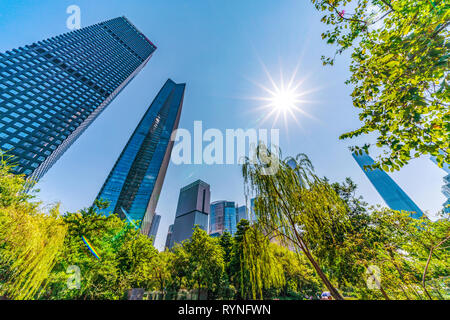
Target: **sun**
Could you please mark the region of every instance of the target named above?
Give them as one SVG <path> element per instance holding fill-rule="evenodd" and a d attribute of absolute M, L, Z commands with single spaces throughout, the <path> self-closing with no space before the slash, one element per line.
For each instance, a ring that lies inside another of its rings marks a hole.
<path fill-rule="evenodd" d="M 291 77 L 284 79 L 282 70 L 280 68 L 280 80 L 276 82 L 263 63 L 260 61 L 264 71 L 269 81 L 270 86 L 264 85 L 262 83 L 249 80 L 265 91 L 263 96 L 249 98 L 252 100 L 264 101 L 264 104 L 260 105 L 254 110 L 261 114 L 257 122 L 261 125 L 269 119 L 273 122 L 272 126 L 276 125 L 281 117 L 284 119 L 284 124 L 286 128 L 291 119 L 300 126 L 297 116 L 300 114 L 309 118 L 315 118 L 307 112 L 307 105 L 314 102 L 307 97 L 313 92 L 317 91 L 319 88 L 308 89 L 304 88 L 307 76 L 298 79 L 299 64 L 294 68 Z"/>
<path fill-rule="evenodd" d="M 301 102 L 297 99 L 298 94 L 296 94 L 293 90 L 289 89 L 284 89 L 286 90 L 278 90 L 278 92 L 274 92 L 273 96 L 271 97 L 270 98 L 272 107 L 278 110 L 279 111 L 284 112 L 292 110 L 296 108 L 297 103 Z"/>

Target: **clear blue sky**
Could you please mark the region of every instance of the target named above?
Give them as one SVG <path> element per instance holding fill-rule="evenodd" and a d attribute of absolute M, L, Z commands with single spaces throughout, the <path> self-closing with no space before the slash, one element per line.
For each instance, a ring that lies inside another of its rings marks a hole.
<path fill-rule="evenodd" d="M 255 82 L 271 86 L 260 62 L 264 63 L 278 82 L 280 66 L 288 78 L 301 58 L 298 80 L 306 78 L 302 90 L 317 89 L 306 97 L 312 102 L 301 106 L 313 117 L 297 116 L 299 124 L 290 118 L 286 127 L 281 121 L 274 126 L 281 129 L 280 142 L 284 155 L 292 155 L 302 152 L 309 156 L 320 176 L 326 176 L 333 181 L 341 181 L 350 175 L 359 186 L 359 191 L 370 204 L 384 203 L 352 158 L 347 148 L 353 142 L 337 140 L 339 135 L 358 126 L 357 110 L 352 107 L 350 95 L 351 89 L 343 83 L 348 77 L 349 56 L 341 56 L 334 67 L 323 67 L 320 60 L 321 54 L 331 54 L 334 50 L 322 41 L 320 35 L 324 27 L 310 2 L 305 0 L 153 0 L 142 1 L 93 0 L 49 1 L 0 1 L 0 52 L 66 32 L 67 6 L 74 4 L 81 8 L 82 27 L 115 17 L 125 15 L 159 47 L 148 65 L 113 102 L 41 180 L 38 186 L 41 190 L 40 197 L 47 203 L 61 201 L 63 210 L 74 211 L 91 204 L 120 153 L 141 117 L 167 78 L 187 83 L 186 92 L 180 127 L 192 130 L 194 120 L 202 120 L 204 128 L 232 129 L 258 127 L 257 119 L 264 116 L 263 112 L 254 110 L 262 103 L 245 98 L 267 95 Z M 175 165 L 170 163 L 157 209 L 162 218 L 156 242 L 159 249 L 163 246 L 169 225 L 173 222 L 180 188 L 200 178 L 211 185 L 212 200 L 225 199 L 243 203 L 243 181 L 238 165 Z M 440 190 L 444 173 L 426 157 L 414 161 L 399 172 L 391 175 L 421 209 L 433 213 L 439 211 L 445 199 Z M 272 126 L 270 119 L 263 127 Z"/>

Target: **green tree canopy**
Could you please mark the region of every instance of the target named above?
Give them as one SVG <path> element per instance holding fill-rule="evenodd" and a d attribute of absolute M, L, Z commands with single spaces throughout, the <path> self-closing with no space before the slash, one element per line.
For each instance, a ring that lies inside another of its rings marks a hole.
<path fill-rule="evenodd" d="M 266 162 L 257 151 L 257 159 L 251 160 L 247 158 L 242 168 L 246 189 L 246 195 L 256 195 L 254 210 L 259 223 L 266 233 L 272 233 L 282 241 L 287 246 L 294 246 L 306 256 L 325 285 L 335 299 L 344 299 L 328 278 L 316 256 L 322 248 L 334 249 L 341 240 L 337 237 L 342 237 L 349 223 L 347 216 L 347 208 L 345 204 L 326 180 L 318 178 L 313 172 L 313 166 L 306 155 L 301 154 L 294 158 L 290 157 L 283 160 L 279 151 L 278 156 L 279 169 L 269 175 L 265 174 Z"/>
<path fill-rule="evenodd" d="M 33 196 L 23 192 L 27 182 L 22 175 L 14 175 L 11 171 L 12 167 L 8 161 L 10 159 L 0 154 L 0 277 L 0 294 L 15 299 L 31 299 L 41 292 L 62 248 L 66 232 L 66 228 L 59 214 L 59 205 L 52 206 L 45 212 L 41 207 L 41 202 L 32 202 Z"/>
<path fill-rule="evenodd" d="M 374 166 L 387 170 L 397 170 L 411 159 L 424 155 L 436 156 L 440 167 L 445 163 L 450 163 L 450 124 L 449 65 L 448 61 L 450 44 L 448 38 L 450 15 L 447 0 L 366 0 L 362 1 L 342 0 L 311 0 L 317 10 L 325 13 L 321 21 L 333 28 L 322 34 L 322 38 L 338 47 L 335 56 L 331 58 L 322 57 L 324 64 L 333 64 L 336 56 L 350 49 L 352 61 L 350 66 L 351 76 L 347 83 L 355 86 L 352 95 L 353 105 L 361 110 L 359 117 L 363 124 L 360 128 L 342 135 L 341 139 L 350 138 L 373 132 L 377 134 L 377 146 L 383 148 L 384 154 L 378 158 Z M 369 145 L 352 147 L 357 152 L 368 151 Z"/>
<path fill-rule="evenodd" d="M 187 269 L 186 277 L 192 289 L 196 287 L 199 291 L 203 288 L 208 290 L 208 294 L 212 293 L 213 294 L 219 289 L 218 285 L 222 277 L 224 270 L 223 250 L 219 243 L 217 238 L 212 238 L 203 230 L 196 226 L 190 239 L 183 242 L 182 246 L 188 257 L 188 271 Z"/>

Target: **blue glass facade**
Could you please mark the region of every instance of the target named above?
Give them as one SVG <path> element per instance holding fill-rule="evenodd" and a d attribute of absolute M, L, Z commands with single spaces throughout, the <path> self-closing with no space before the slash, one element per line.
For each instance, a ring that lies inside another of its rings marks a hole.
<path fill-rule="evenodd" d="M 241 206 L 236 208 L 236 223 L 238 223 L 243 219 L 249 220 L 247 216 L 247 207 L 245 206 Z"/>
<path fill-rule="evenodd" d="M 164 85 L 144 115 L 122 152 L 106 180 L 96 199 L 109 200 L 109 207 L 103 210 L 103 214 L 117 213 L 122 218 L 141 221 L 141 230 L 142 234 L 148 234 L 164 179 L 174 141 L 170 141 L 172 132 L 177 129 L 181 112 L 185 88 L 185 84 L 177 84 L 169 79 Z"/>
<path fill-rule="evenodd" d="M 237 231 L 236 227 L 237 223 L 237 211 L 234 202 L 228 201 L 217 201 L 211 204 L 210 215 L 210 231 L 209 233 L 213 236 L 218 236 L 222 234 L 227 231 L 233 235 Z"/>
<path fill-rule="evenodd" d="M 14 156 L 16 164 L 15 173 L 22 174 L 35 181 L 39 180 L 117 95 L 137 74 L 147 63 L 156 47 L 124 17 L 120 17 L 41 41 L 0 54 L 0 149 Z"/>
<path fill-rule="evenodd" d="M 423 214 L 421 210 L 418 207 L 400 187 L 383 171 L 379 169 L 372 170 L 368 169 L 366 171 L 363 167 L 372 165 L 374 161 L 368 154 L 359 155 L 353 154 L 353 156 L 356 161 L 377 191 L 389 207 L 394 210 L 411 212 L 411 216 L 414 218 L 420 218 Z"/>

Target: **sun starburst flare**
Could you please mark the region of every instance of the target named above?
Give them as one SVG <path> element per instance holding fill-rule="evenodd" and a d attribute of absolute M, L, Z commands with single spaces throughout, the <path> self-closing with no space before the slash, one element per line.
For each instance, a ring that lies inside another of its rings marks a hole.
<path fill-rule="evenodd" d="M 289 119 L 293 119 L 300 127 L 300 123 L 297 117 L 298 114 L 314 119 L 316 119 L 313 116 L 305 111 L 306 105 L 314 102 L 307 98 L 308 95 L 318 90 L 319 88 L 307 90 L 302 86 L 307 79 L 306 76 L 299 80 L 297 79 L 297 74 L 299 69 L 299 65 L 297 65 L 288 81 L 285 81 L 282 70 L 280 70 L 280 82 L 277 84 L 274 79 L 268 71 L 265 65 L 261 62 L 262 67 L 270 82 L 271 87 L 269 88 L 262 84 L 254 81 L 250 81 L 265 91 L 266 95 L 262 97 L 253 97 L 252 100 L 264 101 L 266 103 L 255 108 L 258 112 L 262 112 L 265 114 L 259 119 L 260 125 L 270 119 L 273 119 L 273 127 L 279 120 L 281 116 L 287 129 Z"/>

